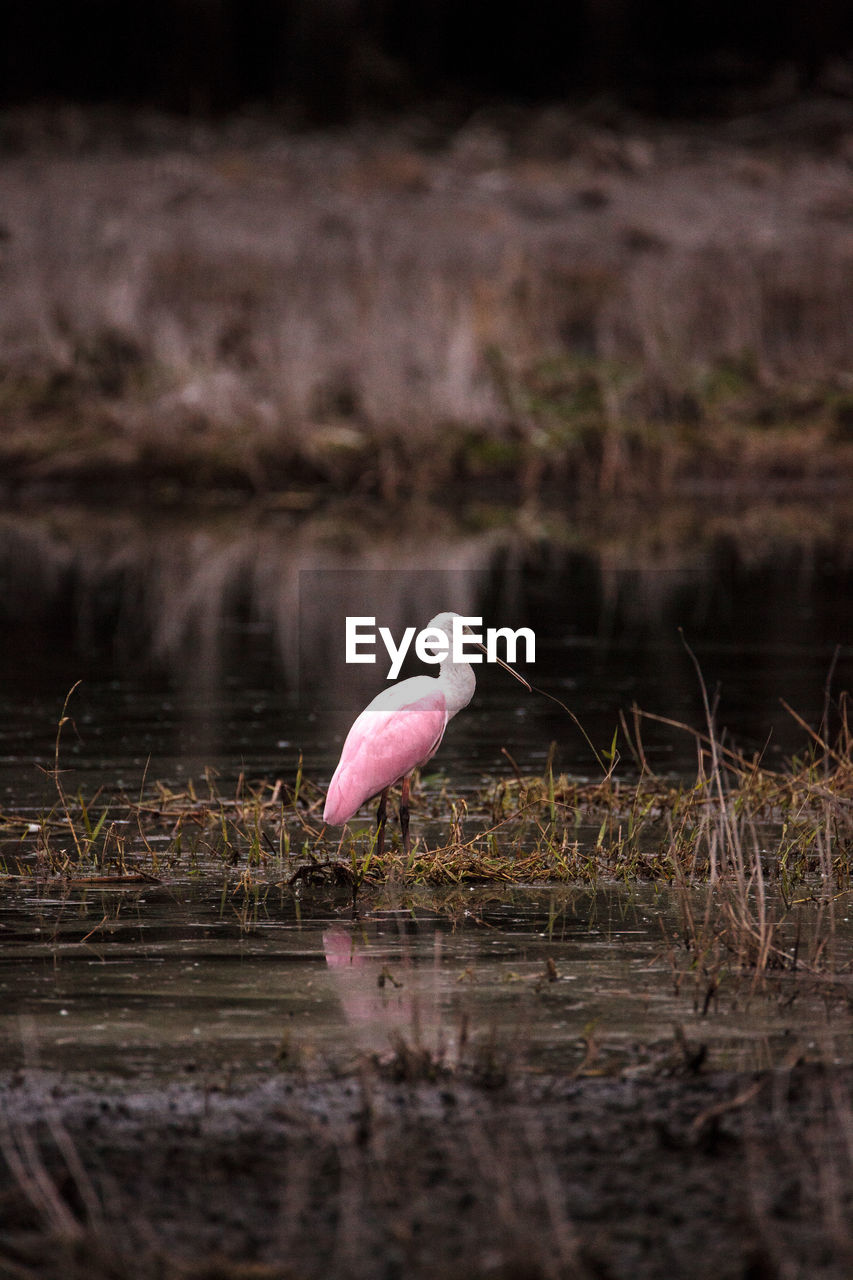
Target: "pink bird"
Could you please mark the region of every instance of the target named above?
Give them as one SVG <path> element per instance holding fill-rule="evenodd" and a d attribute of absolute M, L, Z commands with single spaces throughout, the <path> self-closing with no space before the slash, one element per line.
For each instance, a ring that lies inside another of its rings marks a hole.
<path fill-rule="evenodd" d="M 438 677 L 421 675 L 401 681 L 380 692 L 358 716 L 348 733 L 337 768 L 329 784 L 323 821 L 335 825 L 349 821 L 366 801 L 378 794 L 380 799 L 377 815 L 379 856 L 383 852 L 388 788 L 403 780 L 399 816 L 405 851 L 409 853 L 409 792 L 411 771 L 424 765 L 437 751 L 449 721 L 471 701 L 475 688 L 475 675 L 469 662 L 455 662 L 452 655 L 452 628 L 456 613 L 441 613 L 431 620 L 428 628 L 443 632 L 449 640 L 448 654 L 441 662 Z M 526 681 L 499 659 L 495 660 L 529 688 Z"/>

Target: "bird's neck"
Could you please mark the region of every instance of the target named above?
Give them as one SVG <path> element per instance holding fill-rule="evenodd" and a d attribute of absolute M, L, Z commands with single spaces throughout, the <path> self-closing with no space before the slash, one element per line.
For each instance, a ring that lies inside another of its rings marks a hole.
<path fill-rule="evenodd" d="M 466 662 L 455 662 L 448 656 L 442 663 L 438 679 L 440 687 L 444 695 L 447 707 L 448 719 L 452 718 L 469 703 L 474 693 L 476 682 L 472 666 Z"/>

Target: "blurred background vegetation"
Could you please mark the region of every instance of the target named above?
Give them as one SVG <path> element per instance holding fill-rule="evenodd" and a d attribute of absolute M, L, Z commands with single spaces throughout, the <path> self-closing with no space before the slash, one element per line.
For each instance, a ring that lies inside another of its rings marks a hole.
<path fill-rule="evenodd" d="M 0 477 L 10 496 L 55 484 L 100 497 L 128 484 L 150 498 L 212 490 L 300 495 L 434 496 L 450 479 L 501 484 L 512 501 L 545 492 L 643 495 L 771 484 L 839 489 L 853 475 L 853 16 L 844 3 L 676 6 L 596 0 L 562 6 L 271 0 L 49 5 L 11 0 L 0 18 Z"/>

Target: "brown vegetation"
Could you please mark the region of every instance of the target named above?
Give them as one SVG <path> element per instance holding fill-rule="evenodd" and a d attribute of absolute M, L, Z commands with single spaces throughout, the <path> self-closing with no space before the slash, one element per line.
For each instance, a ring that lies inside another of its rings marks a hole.
<path fill-rule="evenodd" d="M 616 128 L 553 110 L 503 120 L 486 114 L 429 146 L 416 119 L 385 129 L 303 137 L 238 122 L 213 130 L 141 125 L 128 145 L 119 127 L 50 139 L 32 120 L 18 153 L 3 157 L 3 319 L 0 331 L 1 459 L 7 486 L 62 479 L 90 495 L 131 477 L 192 490 L 231 485 L 260 492 L 311 485 L 385 493 L 433 490 L 449 478 L 509 478 L 526 493 L 547 484 L 627 491 L 756 476 L 824 483 L 850 471 L 852 260 L 847 226 L 853 202 L 848 133 L 836 125 L 820 154 L 793 137 L 731 125 L 714 131 L 623 122 Z"/>

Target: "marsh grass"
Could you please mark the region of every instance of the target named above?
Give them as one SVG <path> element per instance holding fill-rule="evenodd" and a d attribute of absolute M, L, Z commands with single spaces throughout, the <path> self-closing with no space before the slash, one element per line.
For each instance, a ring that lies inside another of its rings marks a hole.
<path fill-rule="evenodd" d="M 263 411 L 234 409 L 233 422 L 210 421 L 214 409 L 176 415 L 168 435 L 158 431 L 156 406 L 114 402 L 107 409 L 88 388 L 44 414 L 40 396 L 0 369 L 0 407 L 11 398 L 14 420 L 0 443 L 0 456 L 9 485 L 24 494 L 33 482 L 61 487 L 62 492 L 97 493 L 105 503 L 130 484 L 158 504 L 227 502 L 250 494 L 278 509 L 315 510 L 328 500 L 352 495 L 396 505 L 411 501 L 439 501 L 449 485 L 467 486 L 488 481 L 516 501 L 563 495 L 632 498 L 684 495 L 699 486 L 754 492 L 757 478 L 793 492 L 834 487 L 853 472 L 849 401 L 838 390 L 839 379 L 816 380 L 805 389 L 759 385 L 753 397 L 756 407 L 745 413 L 740 396 L 705 395 L 705 371 L 670 370 L 664 387 L 630 365 L 615 368 L 602 359 L 580 378 L 573 357 L 547 355 L 518 370 L 512 397 L 504 402 L 500 381 L 489 391 L 498 427 L 435 408 L 417 429 L 392 421 L 315 420 L 306 408 L 294 423 L 285 412 L 273 426 L 258 421 Z M 489 384 L 493 367 L 485 353 L 469 380 Z M 584 393 L 565 392 L 586 377 L 598 389 L 587 404 Z M 154 386 L 165 377 L 152 369 L 147 381 Z M 555 365 L 563 370 L 560 378 L 541 374 Z"/>
<path fill-rule="evenodd" d="M 171 141 L 157 128 L 139 153 L 95 115 L 80 127 L 98 146 L 63 142 L 63 127 L 16 127 L 22 151 L 5 155 L 4 327 L 0 337 L 1 460 L 6 484 L 58 481 L 85 490 L 171 492 L 205 494 L 212 486 L 311 497 L 314 488 L 395 496 L 444 492 L 449 477 L 498 477 L 530 494 L 557 478 L 562 489 L 654 492 L 684 480 L 735 475 L 754 489 L 755 474 L 837 480 L 841 465 L 850 471 L 849 162 L 843 147 L 783 160 L 776 135 L 745 150 L 713 133 L 657 127 L 644 138 L 592 123 L 582 114 L 565 122 L 571 155 L 532 144 L 536 123 L 519 131 L 490 123 L 487 168 L 480 168 L 482 124 L 424 150 L 401 128 L 311 137 L 232 122 L 190 137 L 173 121 Z"/>
<path fill-rule="evenodd" d="M 147 781 L 137 796 L 82 795 L 61 767 L 63 736 L 70 726 L 68 698 L 59 721 L 52 776 L 55 805 L 37 817 L 0 813 L 6 876 L 66 883 L 215 875 L 246 903 L 274 887 L 299 895 L 311 883 L 345 887 L 357 907 L 383 884 L 430 892 L 438 885 L 450 904 L 455 890 L 477 879 L 494 885 L 655 881 L 677 895 L 680 925 L 670 932 L 662 925 L 661 950 L 676 989 L 691 996 L 699 1014 L 709 1013 L 731 975 L 738 977 L 738 998 L 759 985 L 792 1004 L 803 981 L 847 1001 L 847 961 L 836 944 L 836 916 L 850 891 L 853 848 L 853 740 L 846 697 L 835 708 L 840 728 L 833 737 L 802 722 L 806 748 L 779 770 L 738 752 L 718 733 L 710 700 L 705 730 L 672 724 L 696 742 L 697 776 L 688 782 L 655 774 L 642 745 L 643 714 L 637 709 L 603 755 L 605 774 L 593 783 L 555 773 L 552 756 L 542 777 L 527 777 L 515 768 L 468 797 L 416 790 L 415 824 L 421 831 L 408 859 L 393 841 L 380 858 L 372 825 L 332 837 L 321 823 L 323 792 L 298 766 L 292 778 L 254 784 L 243 777 L 225 795 L 213 772 L 180 790 Z M 788 1195 L 810 1219 L 807 1235 L 847 1272 L 850 1263 L 849 1188 L 852 1155 L 849 1079 L 829 1067 L 799 1078 L 800 1045 L 781 1069 L 752 1076 L 734 1095 L 706 1094 L 679 1130 L 675 1105 L 657 1122 L 668 1154 L 706 1150 L 717 1159 L 742 1129 L 747 1173 L 743 1213 L 755 1229 L 760 1270 L 782 1275 L 795 1242 L 792 1220 L 779 1209 Z M 140 1228 L 128 1204 L 116 1215 L 91 1177 L 88 1146 L 76 1146 L 56 1108 L 40 1139 L 10 1113 L 0 1116 L 0 1150 L 16 1186 L 17 1234 L 6 1241 L 0 1267 L 11 1276 L 126 1274 L 129 1232 Z M 521 1142 L 505 1139 L 502 1125 L 457 1124 L 456 1145 L 497 1209 L 499 1232 L 518 1243 L 531 1203 L 545 1214 L 530 1274 L 593 1275 L 564 1207 L 558 1164 L 549 1155 L 548 1128 L 527 1108 Z M 411 1097 L 429 1086 L 447 1090 L 450 1064 L 441 1042 L 432 1047 L 414 1021 L 411 1033 L 397 1035 L 387 1056 L 362 1065 L 362 1106 L 329 1161 L 341 1173 L 332 1193 L 340 1204 L 338 1259 L 352 1255 L 355 1225 L 370 1218 L 372 1181 L 359 1177 L 361 1150 L 375 1162 L 390 1148 L 382 1081 Z M 590 1026 L 572 1083 L 607 1074 L 694 1077 L 702 1069 L 705 1046 L 676 1027 L 673 1039 L 647 1062 L 618 1064 Z M 463 1027 L 457 1040 L 468 1067 L 462 1076 L 500 1097 L 515 1066 L 512 1050 L 499 1041 L 468 1041 Z M 286 1275 L 286 1267 L 227 1263 L 186 1267 L 150 1250 L 134 1262 L 137 1275 Z M 316 1165 L 298 1166 L 288 1150 L 288 1194 L 297 1207 L 310 1177 L 319 1177 Z M 405 1163 L 396 1175 L 405 1189 L 414 1178 Z M 638 1114 L 640 1133 L 653 1126 Z M 283 1043 L 282 1058 L 299 1051 Z"/>
<path fill-rule="evenodd" d="M 137 797 L 71 794 L 61 763 L 62 736 L 70 719 L 67 698 L 57 730 L 52 780 L 57 794 L 53 808 L 36 816 L 0 812 L 2 871 L 7 879 L 58 878 L 68 883 L 111 884 L 184 877 L 221 877 L 230 894 L 266 892 L 272 887 L 296 894 L 318 886 L 347 891 L 354 907 L 382 886 L 432 889 L 481 882 L 502 886 L 652 882 L 668 888 L 680 904 L 681 928 L 661 941 L 677 990 L 692 982 L 695 1002 L 706 1012 L 727 972 L 751 973 L 757 983 L 772 974 L 831 975 L 847 962 L 836 954 L 836 918 L 853 890 L 853 735 L 844 694 L 835 709 L 840 726 L 833 742 L 790 710 L 805 732 L 805 750 L 781 769 L 769 769 L 759 756 L 747 757 L 722 740 L 703 686 L 707 718 L 704 732 L 667 720 L 673 730 L 693 735 L 698 770 L 692 783 L 654 774 L 642 745 L 642 722 L 661 719 L 635 709 L 601 757 L 605 772 L 599 781 L 585 782 L 554 772 L 551 755 L 543 777 L 524 777 L 517 768 L 470 796 L 416 790 L 415 820 L 421 831 L 407 856 L 393 837 L 380 855 L 373 825 L 355 822 L 333 834 L 321 822 L 323 790 L 304 776 L 301 759 L 292 779 L 253 783 L 241 776 L 232 794 L 222 795 L 214 772 L 180 790 L 146 780 Z M 634 769 L 628 775 L 619 754 L 633 757 Z"/>

